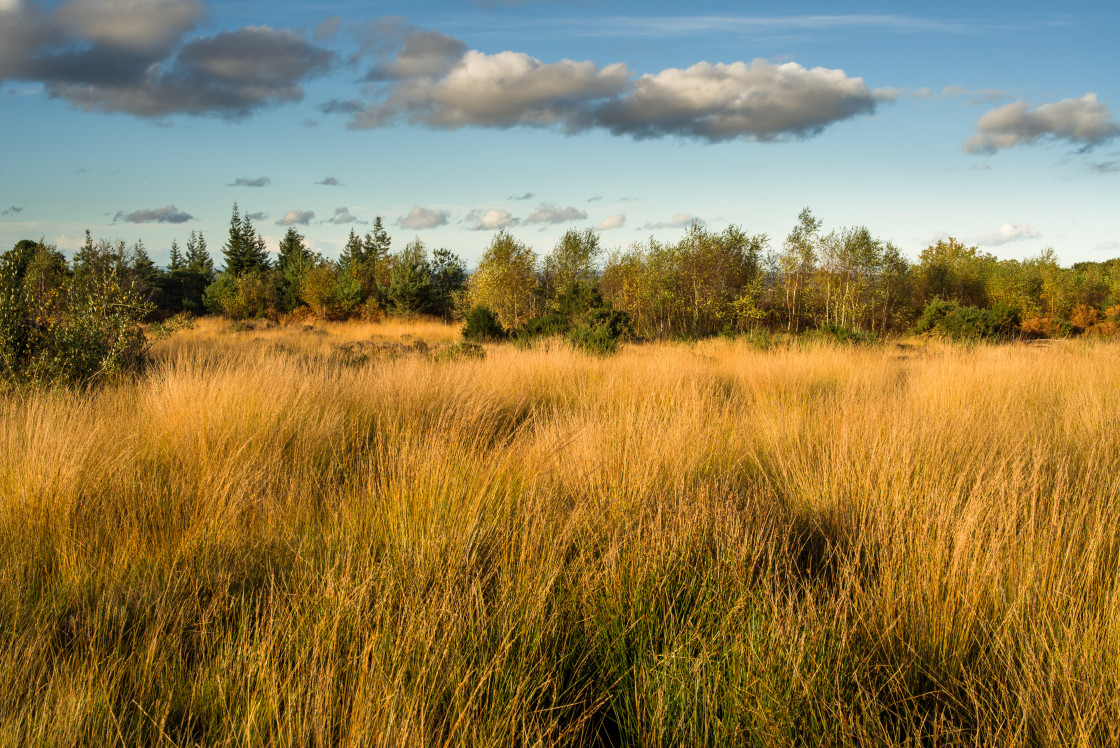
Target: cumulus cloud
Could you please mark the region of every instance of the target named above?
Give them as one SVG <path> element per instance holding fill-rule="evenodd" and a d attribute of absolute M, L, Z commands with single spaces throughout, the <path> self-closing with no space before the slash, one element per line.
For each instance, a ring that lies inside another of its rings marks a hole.
<path fill-rule="evenodd" d="M 320 185 L 327 186 L 341 186 L 339 181 L 336 177 L 330 176 L 320 181 L 314 184 Z"/>
<path fill-rule="evenodd" d="M 996 246 L 1033 238 L 1037 238 L 1042 235 L 1036 227 L 1025 224 L 1013 224 L 1006 221 L 999 229 L 982 233 L 972 238 L 971 242 L 979 245 Z"/>
<path fill-rule="evenodd" d="M 247 213 L 246 216 L 250 219 L 254 221 L 259 221 L 264 220 L 268 218 L 268 214 L 262 211 L 262 212 Z"/>
<path fill-rule="evenodd" d="M 1016 101 L 985 113 L 977 122 L 977 134 L 967 140 L 963 148 L 968 153 L 985 152 L 990 153 L 1001 149 L 1048 140 L 1059 140 L 1083 147 L 1093 147 L 1120 135 L 1120 124 L 1114 121 L 1107 106 L 1098 100 L 1096 94 L 1090 92 L 1079 98 L 1070 98 L 1032 108 L 1024 101 Z"/>
<path fill-rule="evenodd" d="M 187 38 L 203 19 L 207 9 L 200 0 L 68 0 L 58 5 L 15 3 L 0 22 L 0 80 L 21 80 L 41 83 L 48 95 L 89 111 L 126 113 L 141 117 L 216 114 L 237 119 L 268 105 L 303 98 L 302 81 L 328 70 L 335 56 L 294 32 L 263 27 L 248 27 L 201 37 Z"/>
<path fill-rule="evenodd" d="M 639 78 L 628 96 L 605 104 L 597 113 L 596 121 L 614 134 L 627 134 L 636 138 L 681 135 L 715 142 L 741 138 L 764 141 L 815 135 L 834 122 L 873 112 L 880 100 L 859 77 L 848 77 L 842 69 L 810 68 L 791 62 L 775 65 L 763 60 L 755 60 L 751 63 L 713 64 L 702 62 L 685 69 L 671 69 Z"/>
<path fill-rule="evenodd" d="M 572 133 L 599 128 L 638 139 L 677 136 L 713 142 L 740 139 L 764 141 L 813 136 L 835 122 L 873 112 L 881 103 L 896 98 L 898 91 L 870 89 L 861 77 L 850 77 L 842 69 L 806 68 L 794 62 L 777 64 L 764 60 L 726 64 L 701 62 L 684 69 L 673 68 L 635 78 L 623 62 L 601 67 L 592 62 L 564 59 L 552 64 L 513 50 L 490 54 L 467 49 L 451 37 L 410 30 L 395 41 L 399 49 L 395 56 L 385 56 L 384 47 L 392 41 L 379 40 L 383 60 L 367 76 L 372 100 L 364 104 L 354 99 L 337 99 L 322 106 L 322 112 L 348 114 L 351 130 L 405 123 L 448 130 L 466 126 L 505 128 L 523 126 L 547 128 Z"/>
<path fill-rule="evenodd" d="M 350 213 L 348 207 L 344 206 L 335 209 L 332 218 L 323 220 L 326 223 L 341 225 L 359 223 L 360 221 Z"/>
<path fill-rule="evenodd" d="M 474 210 L 466 216 L 466 223 L 473 224 L 472 229 L 476 231 L 493 230 L 510 227 L 518 225 L 520 221 L 504 209 L 491 209 L 487 210 Z"/>
<path fill-rule="evenodd" d="M 449 219 L 449 211 L 430 209 L 414 206 L 407 215 L 396 220 L 397 225 L 403 228 L 419 230 L 433 228 L 446 225 Z"/>
<path fill-rule="evenodd" d="M 23 207 L 14 206 L 14 205 L 0 212 L 0 215 L 5 216 L 13 216 L 17 215 L 23 211 Z"/>
<path fill-rule="evenodd" d="M 642 227 L 642 230 L 651 230 L 675 228 L 683 228 L 698 220 L 696 217 L 688 213 L 679 213 L 672 216 L 670 220 L 662 222 L 648 223 Z"/>
<path fill-rule="evenodd" d="M 281 219 L 276 222 L 276 225 L 282 226 L 303 225 L 307 225 L 314 219 L 315 215 L 314 211 L 290 210 L 283 215 Z"/>
<path fill-rule="evenodd" d="M 622 227 L 625 221 L 625 215 L 622 213 L 618 213 L 607 217 L 596 228 L 597 231 L 603 231 L 615 229 Z"/>
<path fill-rule="evenodd" d="M 241 177 L 226 185 L 232 187 L 265 187 L 271 185 L 271 179 L 267 177 L 259 177 L 255 178 Z"/>
<path fill-rule="evenodd" d="M 528 224 L 556 224 L 587 219 L 587 212 L 571 206 L 561 208 L 551 204 L 540 204 L 536 209 L 524 222 Z"/>
<path fill-rule="evenodd" d="M 192 220 L 193 216 L 178 209 L 172 204 L 161 208 L 139 210 L 126 214 L 122 211 L 117 213 L 114 217 L 113 222 L 123 221 L 131 223 L 161 223 L 180 224 Z"/>

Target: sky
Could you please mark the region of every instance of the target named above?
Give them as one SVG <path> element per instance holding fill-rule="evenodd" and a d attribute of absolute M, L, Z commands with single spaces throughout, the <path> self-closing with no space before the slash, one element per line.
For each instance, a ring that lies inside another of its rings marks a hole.
<path fill-rule="evenodd" d="M 351 229 L 362 235 L 380 215 L 397 249 L 413 238 L 454 251 L 473 266 L 501 227 L 545 255 L 568 228 L 598 230 L 608 250 L 654 239 L 676 241 L 694 219 L 719 232 L 729 225 L 769 236 L 776 250 L 806 206 L 830 229 L 862 225 L 914 258 L 928 245 L 950 235 L 1007 260 L 1031 257 L 1050 246 L 1064 264 L 1120 256 L 1120 66 L 1119 3 L 1008 1 L 870 4 L 853 2 L 597 2 L 593 0 L 445 0 L 433 2 L 130 0 L 0 1 L 0 250 L 24 238 L 43 239 L 71 252 L 90 230 L 95 238 L 143 242 L 156 263 L 166 264 L 171 242 L 201 230 L 217 262 L 235 201 L 274 248 L 290 225 L 316 250 L 336 259 Z"/>

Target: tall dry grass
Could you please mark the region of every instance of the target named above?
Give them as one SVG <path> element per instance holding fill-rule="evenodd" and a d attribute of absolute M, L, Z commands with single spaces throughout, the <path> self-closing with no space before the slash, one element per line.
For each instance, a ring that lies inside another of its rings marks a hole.
<path fill-rule="evenodd" d="M 925 348 L 781 348 L 761 353 L 740 342 L 633 346 L 606 360 L 554 344 L 526 350 L 493 346 L 484 361 L 435 359 L 412 350 L 345 356 L 357 341 L 452 341 L 453 327 L 341 326 L 244 330 L 209 321 L 159 344 L 154 368 L 138 381 L 87 393 L 47 392 L 3 397 L 0 407 L 0 745 L 129 745 L 1106 745 L 1120 743 L 1120 346 Z"/>

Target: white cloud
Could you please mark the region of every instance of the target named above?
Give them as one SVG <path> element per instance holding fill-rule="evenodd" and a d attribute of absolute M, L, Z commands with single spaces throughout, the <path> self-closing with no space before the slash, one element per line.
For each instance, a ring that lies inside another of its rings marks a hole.
<path fill-rule="evenodd" d="M 429 39 L 430 52 L 415 51 L 416 64 L 403 64 L 411 40 L 407 40 L 394 61 L 374 68 L 369 75 L 373 101 L 332 100 L 321 107 L 322 112 L 348 114 L 350 129 L 372 128 L 403 122 L 444 129 L 472 126 L 505 128 L 519 126 L 552 128 L 571 133 L 597 128 L 636 138 L 680 136 L 713 142 L 738 139 L 765 141 L 813 136 L 835 122 L 872 112 L 882 103 L 899 97 L 898 89 L 870 89 L 862 78 L 848 76 L 842 69 L 806 68 L 794 62 L 776 64 L 762 59 L 728 64 L 701 62 L 684 69 L 672 68 L 634 78 L 624 62 L 604 66 L 566 59 L 551 64 L 513 50 L 490 54 L 475 50 L 463 51 L 442 35 Z"/>
<path fill-rule="evenodd" d="M 447 129 L 470 125 L 494 127 L 525 125 L 572 128 L 583 119 L 586 102 L 619 93 L 629 85 L 629 73 L 624 65 L 616 64 L 600 69 L 594 63 L 568 60 L 547 64 L 526 54 L 508 51 L 491 55 L 473 50 L 468 52 L 442 77 L 420 76 L 396 81 L 390 86 L 384 99 L 355 114 L 349 126 L 358 129 L 385 125 L 403 118 L 412 123 Z"/>
<path fill-rule="evenodd" d="M 963 147 L 966 152 L 990 152 L 1019 145 L 1032 144 L 1045 139 L 1063 140 L 1079 146 L 1095 146 L 1120 135 L 1120 124 L 1112 120 L 1107 106 L 1099 101 L 1096 94 L 1090 92 L 1079 98 L 1071 98 L 1052 103 L 1044 104 L 1032 109 L 1023 101 L 1016 101 L 985 113 L 977 122 L 977 134 L 967 140 Z"/>
<path fill-rule="evenodd" d="M 587 212 L 571 206 L 562 208 L 551 204 L 540 204 L 536 209 L 524 222 L 528 224 L 556 224 L 587 219 Z"/>
<path fill-rule="evenodd" d="M 397 225 L 403 228 L 419 230 L 434 228 L 448 224 L 449 211 L 429 209 L 414 206 L 407 215 L 396 220 Z"/>
<path fill-rule="evenodd" d="M 631 95 L 604 105 L 597 114 L 597 121 L 615 134 L 627 134 L 640 138 L 668 135 L 680 135 L 715 141 L 743 138 L 766 141 L 791 136 L 802 137 L 815 134 L 831 123 L 873 111 L 880 101 L 860 78 L 850 78 L 842 70 L 821 68 L 808 69 L 794 62 L 775 65 L 763 60 L 755 60 L 751 63 L 713 64 L 702 62 L 685 69 L 667 69 L 655 75 L 644 75 L 636 81 Z"/>
<path fill-rule="evenodd" d="M 290 210 L 284 214 L 282 218 L 276 222 L 276 225 L 284 226 L 301 225 L 308 225 L 315 216 L 314 211 Z"/>
<path fill-rule="evenodd" d="M 207 9 L 201 0 L 69 0 L 58 7 L 55 17 L 61 28 L 71 35 L 95 43 L 111 45 L 115 47 L 142 51 L 159 50 L 174 42 L 184 33 L 194 28 L 205 15 Z"/>
<path fill-rule="evenodd" d="M 952 238 L 951 235 L 943 231 L 936 231 L 929 234 L 924 241 L 925 244 L 932 245 L 942 241 L 947 241 Z"/>
<path fill-rule="evenodd" d="M 652 223 L 648 223 L 641 228 L 641 230 L 651 230 L 674 228 L 682 228 L 687 226 L 698 219 L 690 213 L 679 213 L 672 216 L 669 221 Z"/>
<path fill-rule="evenodd" d="M 1115 252 L 1120 249 L 1120 241 L 1110 240 L 1096 246 L 1094 249 L 1100 252 Z"/>
<path fill-rule="evenodd" d="M 1033 226 L 1022 224 L 1013 224 L 1006 221 L 999 229 L 982 233 L 971 239 L 971 243 L 990 246 L 997 246 L 1026 239 L 1037 238 L 1041 236 L 1039 230 Z"/>
<path fill-rule="evenodd" d="M 485 211 L 479 210 L 472 211 L 467 217 L 467 223 L 474 223 L 472 230 L 480 231 L 485 230 L 494 230 L 518 225 L 519 219 L 515 218 L 507 211 L 503 209 L 490 209 Z"/>
<path fill-rule="evenodd" d="M 607 217 L 596 228 L 597 231 L 605 231 L 619 228 L 625 223 L 625 217 L 623 213 L 619 213 Z"/>

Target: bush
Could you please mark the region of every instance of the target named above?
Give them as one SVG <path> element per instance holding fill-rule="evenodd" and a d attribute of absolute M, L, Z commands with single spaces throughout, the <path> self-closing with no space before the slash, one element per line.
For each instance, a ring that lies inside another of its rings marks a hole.
<path fill-rule="evenodd" d="M 568 332 L 567 339 L 575 346 L 591 353 L 606 355 L 614 352 L 621 337 L 629 331 L 630 323 L 629 315 L 607 306 L 589 310 Z"/>
<path fill-rule="evenodd" d="M 955 340 L 969 340 L 994 339 L 1011 337 L 1018 329 L 1019 320 L 1017 311 L 1009 305 L 998 303 L 987 309 L 973 306 L 961 306 L 955 302 L 933 299 L 926 306 L 914 329 L 915 333 L 930 333 L 943 335 Z"/>
<path fill-rule="evenodd" d="M 27 273 L 28 264 L 9 252 L 0 261 L 0 378 L 10 384 L 81 385 L 126 374 L 140 372 L 147 360 L 148 344 L 140 323 L 153 308 L 134 282 L 122 280 L 121 268 L 107 261 L 98 272 L 80 272 L 71 276 L 61 273 L 56 276 L 57 285 L 44 297 L 39 278 Z"/>
<path fill-rule="evenodd" d="M 875 335 L 870 332 L 858 331 L 843 325 L 832 323 L 825 323 L 818 328 L 817 337 L 822 338 L 830 342 L 845 344 L 862 344 L 875 342 Z"/>
<path fill-rule="evenodd" d="M 466 341 L 476 342 L 497 341 L 505 338 L 507 334 L 494 313 L 487 306 L 474 306 L 468 313 L 461 333 Z"/>

